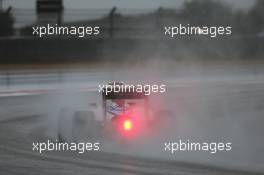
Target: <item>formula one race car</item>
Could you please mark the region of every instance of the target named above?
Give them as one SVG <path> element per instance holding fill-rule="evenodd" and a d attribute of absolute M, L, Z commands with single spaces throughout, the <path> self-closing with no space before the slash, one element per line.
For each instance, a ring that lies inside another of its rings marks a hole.
<path fill-rule="evenodd" d="M 106 93 L 106 88 L 102 93 L 102 106 L 100 112 L 95 112 L 95 110 L 81 110 L 71 113 L 73 117 L 70 117 L 71 124 L 65 125 L 65 115 L 70 112 L 63 108 L 60 113 L 59 127 L 58 138 L 61 142 L 69 139 L 77 142 L 85 140 L 103 139 L 107 139 L 119 141 L 128 141 L 137 139 L 148 138 L 154 135 L 160 131 L 170 127 L 166 124 L 170 124 L 174 123 L 175 118 L 172 112 L 166 111 L 156 111 L 150 110 L 149 103 L 149 96 L 142 92 L 132 92 L 128 90 L 121 92 L 117 92 L 111 91 L 110 93 Z M 98 107 L 95 103 L 91 105 L 98 109 Z"/>

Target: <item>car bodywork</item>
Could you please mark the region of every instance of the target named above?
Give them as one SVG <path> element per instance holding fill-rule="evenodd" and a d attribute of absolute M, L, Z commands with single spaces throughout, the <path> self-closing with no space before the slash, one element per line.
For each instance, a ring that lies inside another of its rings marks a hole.
<path fill-rule="evenodd" d="M 73 140 L 71 141 L 90 140 L 107 139 L 109 140 L 126 142 L 147 137 L 149 138 L 167 127 L 160 128 L 161 124 L 174 118 L 174 116 L 171 112 L 162 110 L 154 111 L 150 109 L 149 98 L 151 97 L 142 92 L 133 92 L 129 91 L 121 92 L 117 92 L 113 91 L 106 93 L 105 89 L 102 93 L 102 104 L 100 105 L 93 104 L 94 109 L 99 107 L 100 111 L 99 113 L 92 109 L 72 111 L 69 115 L 69 109 L 62 109 L 60 113 L 58 138 L 60 141 Z M 71 124 L 65 125 L 65 116 L 69 116 L 67 121 L 71 121 Z M 66 132 L 68 132 L 68 136 L 64 136 Z M 174 122 L 166 122 L 170 124 Z M 102 120 L 98 120 L 99 117 Z"/>

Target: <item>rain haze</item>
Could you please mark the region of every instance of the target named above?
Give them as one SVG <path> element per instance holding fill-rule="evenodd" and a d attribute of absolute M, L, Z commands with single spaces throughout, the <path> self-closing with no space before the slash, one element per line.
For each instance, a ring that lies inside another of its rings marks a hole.
<path fill-rule="evenodd" d="M 0 156 L 0 175 L 34 174 L 45 175 L 125 175 L 181 175 L 264 175 L 264 126 L 264 0 L 0 0 Z"/>
<path fill-rule="evenodd" d="M 120 8 L 157 8 L 161 6 L 166 7 L 176 7 L 174 8 L 180 7 L 184 0 L 150 0 L 152 1 L 146 0 L 136 0 L 132 1 L 126 0 L 107 0 L 109 1 L 101 0 L 74 0 L 76 1 L 68 0 L 64 0 L 66 8 L 110 8 L 115 5 L 116 6 Z M 10 6 L 10 5 L 16 8 L 34 8 L 35 6 L 35 0 L 26 0 L 22 1 L 12 0 L 4 1 L 4 6 Z M 233 6 L 233 7 L 240 8 L 248 8 L 252 6 L 254 4 L 255 0 L 221 0 L 227 2 Z"/>

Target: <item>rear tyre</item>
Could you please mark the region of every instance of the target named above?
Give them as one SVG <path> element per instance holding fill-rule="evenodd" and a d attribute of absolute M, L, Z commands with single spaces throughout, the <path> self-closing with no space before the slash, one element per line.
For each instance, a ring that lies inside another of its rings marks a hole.
<path fill-rule="evenodd" d="M 71 135 L 72 120 L 73 112 L 71 109 L 64 107 L 66 108 L 62 108 L 59 112 L 58 123 L 58 133 L 57 138 L 59 142 L 63 142 L 70 141 L 72 136 Z"/>
<path fill-rule="evenodd" d="M 75 142 L 79 142 L 83 140 L 91 140 L 95 139 L 98 135 L 99 130 L 98 127 L 98 123 L 96 120 L 94 112 L 90 111 L 78 111 L 73 114 L 72 128 L 72 137 Z"/>
<path fill-rule="evenodd" d="M 152 121 L 152 126 L 156 128 L 158 128 L 164 131 L 169 130 L 172 128 L 175 128 L 177 123 L 176 122 L 176 116 L 172 111 L 166 110 L 162 110 L 155 113 L 153 123 Z"/>

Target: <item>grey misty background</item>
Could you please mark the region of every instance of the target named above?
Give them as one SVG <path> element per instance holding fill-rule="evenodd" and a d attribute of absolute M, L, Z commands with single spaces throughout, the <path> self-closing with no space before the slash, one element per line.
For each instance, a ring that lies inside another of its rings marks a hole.
<path fill-rule="evenodd" d="M 237 3 L 243 1 L 220 1 L 198 0 L 183 4 L 173 0 L 165 2 L 175 2 L 175 6 L 160 4 L 153 5 L 152 1 L 148 0 L 149 5 L 132 7 L 122 6 L 114 3 L 110 5 L 104 3 L 100 6 L 91 7 L 87 6 L 79 7 L 75 6 L 76 9 L 68 9 L 67 2 L 77 2 L 72 0 L 65 1 L 65 8 L 62 21 L 62 25 L 99 25 L 102 30 L 102 35 L 96 38 L 52 37 L 39 39 L 31 35 L 31 26 L 40 24 L 32 3 L 31 10 L 21 0 L 12 0 L 22 6 L 5 3 L 4 10 L 1 14 L 0 27 L 2 35 L 0 42 L 0 64 L 3 90 L 21 88 L 29 88 L 38 89 L 59 87 L 62 93 L 61 97 L 52 94 L 40 99 L 28 100 L 29 106 L 24 107 L 25 99 L 3 103 L 2 111 L 6 118 L 16 115 L 20 116 L 23 108 L 26 116 L 33 111 L 48 114 L 47 130 L 52 132 L 57 125 L 58 109 L 66 106 L 86 108 L 89 100 L 93 102 L 100 97 L 88 97 L 82 94 L 74 95 L 67 87 L 73 85 L 75 92 L 75 87 L 81 89 L 98 81 L 114 81 L 169 82 L 171 86 L 176 85 L 175 89 L 168 89 L 168 93 L 163 97 L 157 97 L 152 100 L 154 108 L 165 107 L 173 110 L 177 116 L 177 123 L 171 131 L 177 133 L 171 136 L 173 140 L 182 137 L 196 141 L 196 139 L 232 141 L 234 145 L 234 151 L 225 154 L 209 155 L 201 153 L 183 153 L 169 158 L 183 161 L 225 167 L 263 172 L 263 145 L 262 141 L 263 125 L 263 53 L 264 45 L 263 32 L 264 0 L 255 1 L 247 0 L 244 4 Z M 206 37 L 184 37 L 172 39 L 164 38 L 163 24 L 177 25 L 181 23 L 186 23 L 198 25 L 233 25 L 233 36 L 213 38 Z M 162 148 L 157 143 L 158 148 L 146 146 L 141 149 L 130 150 L 132 155 L 146 156 L 151 155 L 155 158 L 162 158 L 167 159 L 169 156 L 163 152 L 156 152 Z M 110 12 L 114 5 L 118 8 L 112 16 L 113 24 L 113 36 L 109 36 L 110 22 Z M 23 14 L 27 14 L 33 20 L 20 21 Z M 74 63 L 81 63 L 83 70 L 74 70 Z M 69 63 L 68 70 L 66 64 L 61 66 L 60 63 Z M 117 66 L 112 69 L 111 65 L 115 62 Z M 13 8 L 8 10 L 8 5 L 13 5 Z M 37 130 L 29 130 L 39 132 L 39 124 Z M 119 153 L 123 150 L 113 150 Z M 196 172 L 191 169 L 188 173 Z M 129 66 L 123 67 L 122 63 Z M 47 134 L 50 138 L 53 134 Z M 21 162 L 17 162 L 21 168 Z M 22 10 L 21 14 L 17 10 Z M 13 165 L 9 167 L 17 168 Z M 51 170 L 55 168 L 45 168 Z"/>
<path fill-rule="evenodd" d="M 264 32 L 264 1 L 261 0 L 253 1 L 246 0 L 242 1 L 225 1 L 205 0 L 197 1 L 193 0 L 185 1 L 152 1 L 133 2 L 123 1 L 96 2 L 91 1 L 87 2 L 81 1 L 69 1 L 64 1 L 64 8 L 61 19 L 62 25 L 91 26 L 100 26 L 101 32 L 100 37 L 86 37 L 80 41 L 73 37 L 53 37 L 31 40 L 32 36 L 32 26 L 46 24 L 41 23 L 35 9 L 36 1 L 28 1 L 25 4 L 20 1 L 3 1 L 0 19 L 1 27 L 0 34 L 3 38 L 0 42 L 1 63 L 41 63 L 90 62 L 107 61 L 111 62 L 120 60 L 133 62 L 148 59 L 162 58 L 180 61 L 191 60 L 235 60 L 239 59 L 248 60 L 262 59 L 264 46 L 263 42 Z M 164 26 L 168 25 L 172 26 L 181 24 L 186 24 L 204 26 L 232 26 L 233 30 L 232 36 L 220 36 L 216 38 L 204 37 L 182 37 L 174 39 L 169 39 L 164 37 Z M 115 4 L 117 8 L 111 16 L 110 12 Z"/>
<path fill-rule="evenodd" d="M 85 7 L 90 9 L 95 8 L 110 8 L 114 5 L 119 7 L 122 8 L 157 8 L 161 6 L 166 7 L 175 7 L 177 8 L 181 6 L 184 1 L 185 0 L 154 0 L 148 1 L 150 0 L 135 0 L 131 1 L 127 0 L 106 0 L 108 1 L 102 0 L 73 0 L 75 1 L 69 0 L 64 0 L 65 6 L 67 8 L 75 8 L 79 9 Z M 21 1 L 13 0 L 6 0 L 2 3 L 5 8 L 11 5 L 15 8 L 34 8 L 35 6 L 35 0 L 19 0 Z M 227 2 L 235 8 L 241 8 L 246 9 L 252 6 L 255 2 L 255 0 L 222 0 L 223 2 Z"/>

